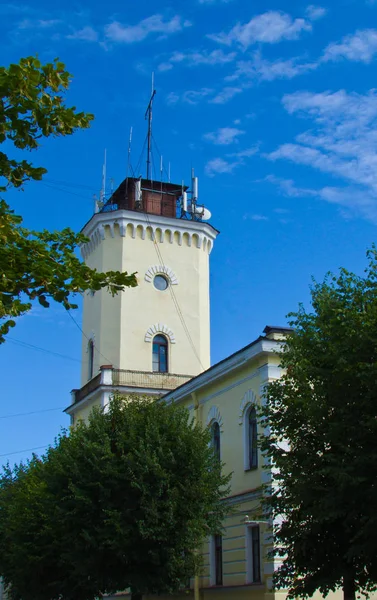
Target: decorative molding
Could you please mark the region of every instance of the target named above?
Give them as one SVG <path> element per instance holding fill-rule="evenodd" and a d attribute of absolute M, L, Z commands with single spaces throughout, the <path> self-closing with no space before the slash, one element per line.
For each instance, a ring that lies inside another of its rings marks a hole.
<path fill-rule="evenodd" d="M 240 405 L 239 416 L 239 425 L 243 425 L 244 415 L 248 407 L 249 406 L 253 404 L 257 404 L 257 398 L 253 390 L 249 389 L 245 394 L 242 400 Z"/>
<path fill-rule="evenodd" d="M 155 275 L 161 274 L 165 276 L 169 281 L 170 285 L 178 285 L 178 279 L 174 272 L 170 268 L 165 265 L 156 265 L 148 268 L 145 275 L 145 279 L 148 283 L 152 283 Z"/>
<path fill-rule="evenodd" d="M 141 239 L 160 240 L 156 243 L 163 243 L 164 240 L 171 244 L 176 243 L 182 246 L 183 238 L 187 236 L 187 244 L 210 254 L 214 242 L 219 232 L 207 222 L 193 221 L 148 214 L 148 222 L 143 213 L 125 210 L 117 210 L 112 212 L 96 213 L 85 226 L 81 232 L 90 240 L 81 246 L 81 253 L 85 260 L 106 237 L 125 237 L 129 236 L 134 239 L 139 228 L 141 232 Z M 156 231 L 161 232 L 157 239 Z"/>
<path fill-rule="evenodd" d="M 192 379 L 177 390 L 167 393 L 164 397 L 164 402 L 169 403 L 174 399 L 175 403 L 181 401 L 188 395 L 196 391 L 213 382 L 217 382 L 237 369 L 246 365 L 253 359 L 265 354 L 268 361 L 268 354 L 274 354 L 278 351 L 282 350 L 284 346 L 282 342 L 274 340 L 264 339 L 257 339 L 246 347 L 230 356 Z M 200 401 L 201 405 L 205 403 L 212 398 L 221 394 L 251 378 L 261 376 L 260 367 L 249 376 L 232 384 L 226 388 L 212 394 Z"/>
<path fill-rule="evenodd" d="M 151 343 L 155 335 L 162 334 L 166 336 L 169 340 L 171 344 L 175 344 L 176 342 L 174 334 L 172 330 L 168 326 L 158 323 L 148 328 L 144 338 L 145 342 Z"/>
<path fill-rule="evenodd" d="M 213 422 L 217 422 L 219 424 L 220 428 L 223 426 L 223 419 L 220 412 L 218 407 L 214 404 L 209 411 L 207 416 L 206 423 L 207 426 L 211 425 Z"/>

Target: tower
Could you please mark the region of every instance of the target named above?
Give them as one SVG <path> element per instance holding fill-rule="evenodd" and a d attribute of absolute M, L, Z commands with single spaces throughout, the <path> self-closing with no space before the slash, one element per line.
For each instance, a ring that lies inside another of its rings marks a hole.
<path fill-rule="evenodd" d="M 218 231 L 203 219 L 211 215 L 209 211 L 197 203 L 198 189 L 197 178 L 193 177 L 190 202 L 187 187 L 175 183 L 132 177 L 127 177 L 81 231 L 89 240 L 81 249 L 84 260 L 91 267 L 101 271 L 117 270 L 137 273 L 138 286 L 124 291 L 113 297 L 105 290 L 85 294 L 83 309 L 82 367 L 81 388 L 72 392 L 72 405 L 65 410 L 74 418 L 85 418 L 94 405 L 105 406 L 114 390 L 152 394 L 161 394 L 184 383 L 210 366 L 209 256 Z"/>

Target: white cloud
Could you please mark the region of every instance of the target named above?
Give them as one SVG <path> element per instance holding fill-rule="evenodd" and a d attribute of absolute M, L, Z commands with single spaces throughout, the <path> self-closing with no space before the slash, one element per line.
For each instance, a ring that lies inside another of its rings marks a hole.
<path fill-rule="evenodd" d="M 234 73 L 226 78 L 227 81 L 233 81 L 241 78 L 244 82 L 245 79 L 261 81 L 272 81 L 276 79 L 290 79 L 309 71 L 314 70 L 318 67 L 318 63 L 300 61 L 300 57 L 296 57 L 289 59 L 277 59 L 272 61 L 262 58 L 260 51 L 254 53 L 252 60 L 242 61 L 238 61 Z"/>
<path fill-rule="evenodd" d="M 222 158 L 213 158 L 206 164 L 205 171 L 209 176 L 213 176 L 216 174 L 232 173 L 233 170 L 240 164 L 236 161 L 230 162 L 232 161 L 227 161 Z"/>
<path fill-rule="evenodd" d="M 236 52 L 231 52 L 227 53 L 220 49 L 210 51 L 201 51 L 175 52 L 170 56 L 168 60 L 162 63 L 158 67 L 159 71 L 167 71 L 172 69 L 177 64 L 184 64 L 190 67 L 205 65 L 213 66 L 226 64 L 232 62 L 236 56 Z"/>
<path fill-rule="evenodd" d="M 226 86 L 213 98 L 209 101 L 212 103 L 217 104 L 225 104 L 235 96 L 240 93 L 242 93 L 243 89 L 242 87 L 238 87 Z"/>
<path fill-rule="evenodd" d="M 223 3 L 227 3 L 233 0 L 198 0 L 199 2 L 199 4 L 214 5 L 212 4 Z"/>
<path fill-rule="evenodd" d="M 342 59 L 347 59 L 352 61 L 356 61 L 368 63 L 372 60 L 377 52 L 377 29 L 366 29 L 364 30 L 358 30 L 353 34 L 346 36 L 339 42 L 329 44 L 325 50 L 322 57 L 322 61 L 336 61 Z"/>
<path fill-rule="evenodd" d="M 282 159 L 320 171 L 344 182 L 342 186 L 328 186 L 315 190 L 304 190 L 297 188 L 300 194 L 314 195 L 326 201 L 338 204 L 346 208 L 349 214 L 359 214 L 374 221 L 377 221 L 377 90 L 372 90 L 365 95 L 341 91 L 316 93 L 309 92 L 298 92 L 284 96 L 283 104 L 288 113 L 311 119 L 311 128 L 296 136 L 294 142 L 285 143 L 266 156 L 271 161 Z M 289 184 L 284 183 L 286 193 L 292 195 L 297 191 L 293 182 L 289 180 Z"/>
<path fill-rule="evenodd" d="M 157 14 L 144 19 L 135 25 L 124 25 L 116 21 L 108 24 L 105 28 L 105 34 L 108 39 L 114 42 L 125 43 L 127 44 L 142 41 L 148 36 L 153 33 L 161 34 L 164 36 L 181 31 L 182 29 L 191 25 L 189 21 L 183 21 L 181 17 L 177 15 L 168 20 L 164 20 L 163 15 Z"/>
<path fill-rule="evenodd" d="M 303 31 L 311 31 L 312 25 L 308 20 L 301 18 L 294 19 L 286 13 L 271 10 L 265 13 L 255 16 L 248 22 L 244 24 L 239 23 L 232 28 L 228 33 L 213 34 L 209 34 L 208 37 L 217 42 L 227 45 L 231 45 L 237 43 L 246 49 L 251 45 L 258 42 L 274 44 L 284 40 L 291 40 L 298 39 L 300 35 Z"/>
<path fill-rule="evenodd" d="M 306 9 L 306 14 L 308 18 L 312 21 L 318 20 L 322 18 L 327 14 L 327 10 L 323 7 L 315 5 L 309 5 Z"/>
<path fill-rule="evenodd" d="M 232 153 L 228 153 L 225 158 L 218 157 L 211 160 L 207 163 L 205 171 L 209 176 L 213 176 L 216 174 L 232 173 L 238 166 L 245 164 L 245 158 L 249 158 L 255 154 L 258 150 L 258 146 L 254 146 L 238 152 Z"/>
<path fill-rule="evenodd" d="M 216 131 L 208 133 L 203 136 L 204 139 L 213 143 L 216 145 L 227 145 L 238 142 L 238 136 L 245 134 L 245 131 L 239 129 L 234 127 L 223 127 L 225 128 L 220 128 Z"/>
<path fill-rule="evenodd" d="M 259 214 L 247 214 L 243 215 L 243 220 L 247 220 L 250 219 L 256 221 L 265 221 L 269 220 L 267 216 Z"/>
<path fill-rule="evenodd" d="M 86 41 L 90 41 L 94 42 L 98 41 L 98 34 L 96 30 L 92 27 L 90 26 L 84 26 L 83 28 L 73 32 L 72 34 L 67 35 L 68 40 L 69 39 L 74 39 Z"/>
<path fill-rule="evenodd" d="M 18 29 L 45 29 L 50 28 L 62 22 L 60 19 L 24 19 L 17 25 Z"/>
<path fill-rule="evenodd" d="M 184 92 L 180 95 L 172 91 L 167 97 L 167 102 L 170 106 L 181 102 L 193 105 L 198 104 L 202 100 L 213 94 L 213 90 L 209 88 L 202 88 L 199 90 L 188 90 Z"/>

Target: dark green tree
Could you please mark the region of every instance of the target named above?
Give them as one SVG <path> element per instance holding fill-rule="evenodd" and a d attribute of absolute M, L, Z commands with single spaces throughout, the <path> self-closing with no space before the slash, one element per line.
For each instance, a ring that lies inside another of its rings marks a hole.
<path fill-rule="evenodd" d="M 325 595 L 339 587 L 343 588 L 345 600 L 354 600 L 356 593 L 368 594 L 377 588 L 377 513 L 377 258 L 376 251 L 374 247 L 368 254 L 369 265 L 362 278 L 341 268 L 339 276 L 329 274 L 323 283 L 315 283 L 311 289 L 312 311 L 308 313 L 301 305 L 298 312 L 289 314 L 294 333 L 288 337 L 280 360 L 285 374 L 267 387 L 267 402 L 261 418 L 270 435 L 261 438 L 261 449 L 269 456 L 274 467 L 273 485 L 267 490 L 265 506 L 276 520 L 274 552 L 282 562 L 275 575 L 276 587 L 289 589 L 289 598 L 310 597 L 318 590 Z"/>
<path fill-rule="evenodd" d="M 145 593 L 173 592 L 200 568 L 198 549 L 210 532 L 220 530 L 228 508 L 220 499 L 228 493 L 229 477 L 221 475 L 221 467 L 209 444 L 209 432 L 192 422 L 186 410 L 145 399 L 131 398 L 114 398 L 106 413 L 94 409 L 88 423 L 79 422 L 69 436 L 65 432 L 41 459 L 34 457 L 27 465 L 5 470 L 0 481 L 0 572 L 13 598 L 19 600 L 91 600 L 104 594 L 130 589 L 135 600 Z"/>
<path fill-rule="evenodd" d="M 15 323 L 14 319 L 31 309 L 33 300 L 38 300 L 42 306 L 49 307 L 49 298 L 59 302 L 68 309 L 77 307 L 71 302 L 70 295 L 89 289 L 94 290 L 105 288 L 114 295 L 127 287 L 137 285 L 135 275 L 117 272 L 100 273 L 87 267 L 76 257 L 75 249 L 86 239 L 67 228 L 58 232 L 32 231 L 22 226 L 22 217 L 14 214 L 10 207 L 4 200 L 0 200 L 0 261 L 2 273 L 0 280 L 0 343 L 4 341 L 4 336 Z M 77 112 L 75 107 L 67 107 L 64 102 L 64 93 L 68 89 L 71 77 L 64 65 L 56 59 L 53 63 L 42 65 L 36 56 L 20 59 L 19 64 L 11 64 L 8 68 L 0 67 L 0 143 L 7 148 L 15 148 L 16 152 L 37 150 L 42 137 L 72 135 L 76 130 L 89 127 L 94 115 Z M 4 193 L 9 187 L 21 188 L 29 180 L 40 180 L 46 172 L 45 168 L 33 166 L 31 162 L 10 157 L 4 151 L 0 151 L 0 192 Z"/>

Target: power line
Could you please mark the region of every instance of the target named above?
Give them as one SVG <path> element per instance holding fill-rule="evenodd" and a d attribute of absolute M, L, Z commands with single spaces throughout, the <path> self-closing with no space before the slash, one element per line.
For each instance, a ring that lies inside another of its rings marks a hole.
<path fill-rule="evenodd" d="M 108 364 L 112 364 L 112 361 L 103 354 L 100 351 L 95 344 L 93 339 L 88 337 L 85 333 L 81 327 L 74 318 L 71 313 L 70 310 L 66 310 L 69 316 L 72 320 L 76 326 L 81 332 L 87 340 L 92 342 L 93 344 L 94 349 L 106 360 Z M 112 365 L 116 367 L 114 368 L 118 368 L 120 367 L 116 365 Z"/>
<path fill-rule="evenodd" d="M 47 445 L 36 447 L 30 448 L 12 452 L 7 453 L 3 454 L 0 454 L 0 457 L 4 457 L 22 453 L 26 452 L 30 452 L 36 450 L 42 449 L 48 447 L 49 445 L 48 443 Z"/>
<path fill-rule="evenodd" d="M 9 341 L 14 344 L 31 349 L 38 351 L 55 356 L 63 359 L 81 363 L 80 359 L 78 359 L 62 354 L 43 348 L 14 338 L 7 336 L 7 341 Z"/>
<path fill-rule="evenodd" d="M 8 415 L 0 416 L 0 420 L 5 419 L 31 415 L 55 411 L 62 410 L 65 408 L 63 407 L 56 407 L 58 408 L 42 409 L 28 412 L 12 414 Z"/>
<path fill-rule="evenodd" d="M 204 372 L 205 368 L 202 363 L 199 355 L 197 351 L 186 323 L 182 312 L 174 291 L 171 285 L 169 283 L 169 290 L 175 307 L 178 315 L 183 327 L 185 333 L 196 357 Z M 160 261 L 163 267 L 165 264 L 162 255 L 155 238 L 153 240 L 155 250 Z M 146 219 L 153 232 L 153 229 L 147 212 L 145 212 Z"/>

